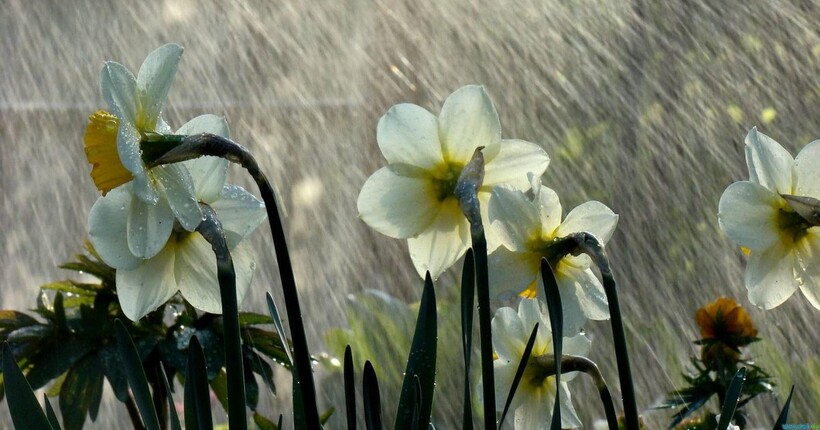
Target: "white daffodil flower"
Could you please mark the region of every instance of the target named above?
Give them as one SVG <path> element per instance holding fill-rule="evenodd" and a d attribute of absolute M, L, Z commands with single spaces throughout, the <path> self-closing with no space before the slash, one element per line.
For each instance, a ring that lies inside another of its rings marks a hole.
<path fill-rule="evenodd" d="M 152 258 L 145 259 L 133 253 L 130 246 L 130 236 L 133 207 L 144 203 L 133 190 L 135 183 L 129 182 L 112 190 L 97 200 L 91 210 L 89 218 L 89 233 L 92 244 L 105 262 L 116 269 L 116 288 L 121 307 L 128 318 L 136 321 L 166 302 L 178 291 L 196 308 L 211 313 L 221 313 L 221 301 L 217 277 L 216 260 L 210 245 L 199 233 L 189 231 L 170 219 L 145 224 L 144 228 L 156 229 L 152 236 L 165 238 Z M 266 218 L 264 204 L 241 187 L 225 184 L 228 161 L 217 157 L 204 157 L 182 163 L 181 168 L 190 173 L 196 200 L 212 206 L 221 222 L 235 264 L 237 295 L 240 303 L 251 282 L 256 267 L 248 245 L 241 242 Z M 192 120 L 179 129 L 178 134 L 211 133 L 227 137 L 228 132 L 226 120 L 212 115 L 203 115 Z M 157 206 L 164 205 L 161 199 Z"/>
<path fill-rule="evenodd" d="M 555 262 L 551 247 L 555 240 L 577 232 L 587 232 L 593 234 L 604 244 L 610 240 L 619 218 L 608 207 L 597 201 L 586 202 L 569 212 L 561 223 L 562 208 L 557 195 L 553 190 L 542 185 L 538 177 L 530 175 L 532 183 L 532 199 L 523 192 L 506 186 L 494 186 L 489 204 L 489 216 L 492 221 L 492 228 L 503 244 L 489 256 L 489 281 L 492 294 L 501 299 L 508 299 L 517 294 L 530 299 L 543 294 L 540 266 L 541 258 L 547 258 L 554 270 L 562 302 L 565 334 L 578 334 L 587 318 L 600 321 L 609 318 L 608 305 L 603 287 L 590 268 L 592 263 L 587 255 L 576 256 L 568 255 Z"/>
<path fill-rule="evenodd" d="M 101 74 L 101 91 L 113 114 L 101 110 L 91 116 L 85 137 L 86 154 L 92 166 L 92 178 L 103 195 L 122 184 L 131 183 L 127 189 L 138 197 L 128 207 L 128 243 L 131 254 L 143 258 L 150 258 L 160 251 L 167 240 L 175 218 L 185 230 L 192 231 L 200 224 L 203 215 L 197 203 L 191 176 L 181 163 L 148 168 L 143 161 L 141 143 L 158 140 L 172 132 L 160 114 L 182 55 L 182 48 L 175 44 L 167 44 L 150 53 L 143 63 L 136 78 L 124 65 L 106 61 Z"/>
<path fill-rule="evenodd" d="M 538 356 L 553 357 L 551 332 L 548 313 L 543 304 L 539 300 L 522 299 L 516 312 L 513 308 L 505 307 L 499 309 L 492 321 L 492 334 L 494 350 L 498 357 L 494 362 L 497 411 L 503 411 L 510 388 L 533 328 L 537 323 L 539 327 L 530 357 L 510 406 L 510 411 L 514 411 L 514 425 L 515 429 L 537 430 L 550 428 L 552 407 L 555 401 L 556 385 L 554 376 L 545 376 L 549 372 L 539 363 Z M 576 376 L 577 372 L 562 374 L 560 388 L 561 428 L 581 428 L 581 423 L 572 404 L 570 392 L 566 383 Z M 590 340 L 583 335 L 564 337 L 562 345 L 564 355 L 587 356 L 590 348 Z"/>
<path fill-rule="evenodd" d="M 820 140 L 816 140 L 804 147 L 795 159 L 777 142 L 753 128 L 746 137 L 746 158 L 750 179 L 732 184 L 724 191 L 719 203 L 719 226 L 733 240 L 750 251 L 745 274 L 745 283 L 751 303 L 766 309 L 771 309 L 783 303 L 799 288 L 814 307 L 820 309 L 820 230 L 817 226 L 817 219 L 811 221 L 797 213 L 793 205 L 785 197 L 820 199 Z"/>
<path fill-rule="evenodd" d="M 481 86 L 464 86 L 446 99 L 438 118 L 422 107 L 411 104 L 394 105 L 380 120 L 377 129 L 378 144 L 389 165 L 375 172 L 364 184 L 357 203 L 360 218 L 377 231 L 391 237 L 408 240 L 410 255 L 416 269 L 423 278 L 428 270 L 435 279 L 465 253 L 470 243 L 470 227 L 461 211 L 454 190 L 462 170 L 478 147 L 484 147 L 485 168 L 483 185 L 478 193 L 482 208 L 482 216 L 487 224 L 486 207 L 492 185 L 503 183 L 526 190 L 528 183 L 525 172 L 534 172 L 540 176 L 546 170 L 549 160 L 545 151 L 535 144 L 519 140 L 502 139 L 499 118 L 490 98 Z M 488 234 L 488 249 L 492 250 L 498 243 Z"/>

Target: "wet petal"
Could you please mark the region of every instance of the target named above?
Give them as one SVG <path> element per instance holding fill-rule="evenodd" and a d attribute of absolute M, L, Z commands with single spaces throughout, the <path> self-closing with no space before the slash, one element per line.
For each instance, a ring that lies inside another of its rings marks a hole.
<path fill-rule="evenodd" d="M 492 337 L 494 351 L 498 355 L 499 360 L 510 361 L 514 362 L 516 367 L 522 355 L 532 327 L 525 329 L 519 316 L 513 308 L 503 307 L 496 311 L 495 315 L 491 323 L 493 336 Z"/>
<path fill-rule="evenodd" d="M 501 129 L 498 115 L 488 95 L 481 86 L 471 85 L 460 88 L 447 98 L 442 108 L 439 118 L 439 134 L 445 159 L 451 162 L 467 163 L 471 158 L 476 148 L 480 146 L 486 147 L 483 151 L 486 161 L 490 162 L 498 153 L 501 139 Z"/>
<path fill-rule="evenodd" d="M 550 160 L 545 150 L 536 144 L 520 140 L 501 140 L 498 155 L 485 165 L 484 187 L 491 187 L 498 184 L 507 184 L 517 189 L 526 190 L 531 186 L 526 173 L 530 172 L 539 177 L 545 172 Z"/>
<path fill-rule="evenodd" d="M 556 275 L 563 313 L 563 336 L 575 336 L 580 332 L 586 322 L 587 318 L 583 310 L 578 294 L 576 294 L 576 288 L 574 279 L 565 275 L 559 271 Z M 539 286 L 539 297 L 544 300 L 542 287 Z"/>
<path fill-rule="evenodd" d="M 170 164 L 153 168 L 153 173 L 161 185 L 163 190 L 164 196 L 167 200 L 169 205 L 180 225 L 188 231 L 192 231 L 196 229 L 200 223 L 203 217 L 201 209 L 197 200 L 190 175 L 185 167 L 179 164 Z"/>
<path fill-rule="evenodd" d="M 574 294 L 584 315 L 589 319 L 596 320 L 604 320 L 609 319 L 610 315 L 606 295 L 603 286 L 594 274 L 590 269 L 580 269 L 570 266 L 562 266 L 560 270 L 562 276 L 566 278 L 567 285 L 571 283 L 574 285 Z"/>
<path fill-rule="evenodd" d="M 174 220 L 174 215 L 164 198 L 155 205 L 146 203 L 133 196 L 128 214 L 127 227 L 127 238 L 130 251 L 136 256 L 146 259 L 154 257 L 165 245 L 171 233 Z"/>
<path fill-rule="evenodd" d="M 375 172 L 364 184 L 358 198 L 357 205 L 360 218 L 371 227 L 383 234 L 392 237 L 402 239 L 417 235 L 428 228 L 438 213 L 439 202 L 435 188 L 431 179 L 399 176 L 388 165 Z"/>
<path fill-rule="evenodd" d="M 557 235 L 556 230 L 561 224 L 562 208 L 559 198 L 556 192 L 550 188 L 543 186 L 539 186 L 537 192 L 534 196 L 534 204 L 538 207 L 541 229 L 541 234 L 542 238 L 553 238 Z"/>
<path fill-rule="evenodd" d="M 525 331 L 523 339 L 528 340 L 534 326 L 538 324 L 539 326 L 533 348 L 532 355 L 542 355 L 552 352 L 552 342 L 551 327 L 547 310 L 543 302 L 536 299 L 522 299 L 519 303 L 518 313 Z"/>
<path fill-rule="evenodd" d="M 551 383 L 549 387 L 540 387 L 530 392 L 526 390 L 531 384 L 522 383 L 519 387 L 520 392 L 515 397 L 522 396 L 519 405 L 515 410 L 514 419 L 514 429 L 521 429 L 546 430 L 550 427 L 552 407 L 554 403 L 554 390 Z M 554 382 L 554 378 L 550 378 Z"/>
<path fill-rule="evenodd" d="M 504 246 L 513 251 L 525 251 L 531 239 L 538 237 L 540 227 L 539 212 L 537 207 L 526 196 L 523 192 L 508 186 L 501 185 L 493 187 L 488 210 L 492 230 Z"/>
<path fill-rule="evenodd" d="M 137 116 L 138 108 L 136 97 L 136 80 L 132 73 L 124 66 L 118 63 L 108 61 L 103 67 L 101 74 L 101 90 L 103 97 L 108 104 L 113 113 L 119 117 L 121 123 L 126 123 L 135 124 Z"/>
<path fill-rule="evenodd" d="M 182 163 L 188 170 L 192 179 L 197 199 L 206 203 L 213 203 L 218 199 L 227 178 L 228 160 L 218 157 L 206 156 Z M 208 114 L 199 116 L 186 123 L 176 133 L 180 135 L 189 135 L 201 133 L 209 133 L 229 138 L 229 129 L 225 118 Z"/>
<path fill-rule="evenodd" d="M 490 293 L 492 297 L 502 300 L 509 300 L 517 295 L 534 283 L 539 275 L 541 255 L 527 252 L 513 252 L 502 246 L 496 249 L 488 258 Z"/>
<path fill-rule="evenodd" d="M 792 194 L 792 171 L 794 160 L 789 152 L 778 143 L 769 137 L 757 131 L 756 127 L 750 130 L 745 139 L 746 149 L 746 158 L 750 176 L 750 181 L 758 184 L 778 194 Z"/>
<path fill-rule="evenodd" d="M 571 396 L 571 392 L 569 391 L 568 384 L 562 382 L 560 385 L 561 394 L 559 400 L 561 411 L 561 419 L 562 423 L 561 428 L 564 429 L 578 428 L 582 427 L 582 424 L 572 403 Z"/>
<path fill-rule="evenodd" d="M 722 230 L 733 240 L 739 244 L 752 250 L 760 251 L 766 249 L 779 240 L 779 229 L 777 222 L 778 200 L 781 198 L 762 186 L 751 182 L 744 181 L 734 183 L 725 190 L 719 202 L 719 224 Z"/>
<path fill-rule="evenodd" d="M 520 357 L 516 358 L 505 359 L 499 358 L 493 362 L 494 367 L 495 393 L 496 407 L 497 411 L 503 411 L 509 391 L 516 373 Z M 518 404 L 521 403 L 522 395 L 515 395 L 511 404 L 509 414 L 510 416 Z"/>
<path fill-rule="evenodd" d="M 157 120 L 160 114 L 166 98 L 174 79 L 183 51 L 181 46 L 174 44 L 166 44 L 150 53 L 144 61 L 138 73 L 137 80 L 137 87 L 141 96 L 141 106 L 144 123 L 140 125 L 152 131 L 156 130 Z"/>
<path fill-rule="evenodd" d="M 596 201 L 590 201 L 582 204 L 573 209 L 566 217 L 556 231 L 556 236 L 563 237 L 575 232 L 587 232 L 591 233 L 603 243 L 607 243 L 611 237 L 617 224 L 618 216 L 610 209 L 605 205 Z"/>
<path fill-rule="evenodd" d="M 132 254 L 128 247 L 127 236 L 127 216 L 129 212 L 131 202 L 130 185 L 126 184 L 112 190 L 105 196 L 98 199 L 91 208 L 88 224 L 89 236 L 94 248 L 102 258 L 105 263 L 116 269 L 134 269 L 144 260 Z"/>
<path fill-rule="evenodd" d="M 259 226 L 266 218 L 266 210 L 263 202 L 239 186 L 225 185 L 219 199 L 211 205 L 221 222 L 229 248 L 233 249 L 237 244 Z"/>
<path fill-rule="evenodd" d="M 133 270 L 116 270 L 116 277 L 117 293 L 122 310 L 129 319 L 137 321 L 169 300 L 176 292 L 178 288 L 174 276 L 174 245 L 169 243 L 162 251 Z"/>
<path fill-rule="evenodd" d="M 377 141 L 384 156 L 390 164 L 398 163 L 416 166 L 430 171 L 442 164 L 444 159 L 438 133 L 438 122 L 434 115 L 422 107 L 412 104 L 399 104 L 394 106 L 380 119 L 377 129 Z"/>
<path fill-rule="evenodd" d="M 820 198 L 820 140 L 815 140 L 802 149 L 796 158 L 795 163 L 795 186 L 794 194 L 801 196 L 806 196 L 816 198 Z"/>
<path fill-rule="evenodd" d="M 807 230 L 807 236 L 801 240 L 797 249 L 797 260 L 800 268 L 802 269 L 801 278 L 803 282 L 800 286 L 801 292 L 815 308 L 820 309 L 820 263 L 820 228 L 815 227 Z"/>
<path fill-rule="evenodd" d="M 778 306 L 791 296 L 798 287 L 798 283 L 795 277 L 795 268 L 797 264 L 794 252 L 779 242 L 764 252 L 757 252 L 753 250 L 749 258 L 745 274 L 745 282 L 748 292 L 750 301 L 757 306 L 767 309 L 771 309 Z"/>
<path fill-rule="evenodd" d="M 408 238 L 410 256 L 419 275 L 424 277 L 426 272 L 430 272 L 433 279 L 437 279 L 439 275 L 452 266 L 466 252 L 470 242 L 469 224 L 461 212 L 457 202 L 454 198 L 450 198 L 441 203 L 440 210 L 430 225 L 416 237 Z"/>
<path fill-rule="evenodd" d="M 117 138 L 117 152 L 121 163 L 134 177 L 134 182 L 133 189 L 144 201 L 153 203 L 157 201 L 159 197 L 158 191 L 154 189 L 148 178 L 146 169 L 141 157 L 140 140 L 141 138 L 139 132 L 132 123 L 120 121 Z"/>
<path fill-rule="evenodd" d="M 198 232 L 185 235 L 178 240 L 176 246 L 176 263 L 174 269 L 175 276 L 183 296 L 193 307 L 206 312 L 218 314 L 222 313 L 220 293 L 217 277 L 216 258 L 210 245 Z"/>

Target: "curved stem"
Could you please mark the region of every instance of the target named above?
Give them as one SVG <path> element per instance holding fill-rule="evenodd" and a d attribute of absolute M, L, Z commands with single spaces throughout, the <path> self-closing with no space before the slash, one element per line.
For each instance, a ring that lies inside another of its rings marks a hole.
<path fill-rule="evenodd" d="M 125 401 L 126 409 L 128 413 L 130 419 L 135 430 L 144 430 L 146 429 L 142 422 L 138 408 L 132 395 L 130 391 L 127 394 L 127 400 Z"/>
<path fill-rule="evenodd" d="M 226 138 L 208 133 L 186 136 L 182 143 L 151 162 L 147 163 L 149 167 L 188 160 L 208 155 L 221 157 L 238 164 L 245 168 L 259 187 L 261 196 L 265 204 L 274 244 L 276 260 L 278 264 L 294 350 L 294 394 L 302 399 L 294 401 L 295 405 L 301 403 L 304 408 L 301 415 L 298 410 L 294 415 L 296 428 L 318 429 L 321 425 L 316 400 L 316 393 L 303 321 L 296 285 L 287 247 L 286 238 L 279 213 L 276 196 L 266 176 L 261 172 L 255 159 L 245 148 Z"/>

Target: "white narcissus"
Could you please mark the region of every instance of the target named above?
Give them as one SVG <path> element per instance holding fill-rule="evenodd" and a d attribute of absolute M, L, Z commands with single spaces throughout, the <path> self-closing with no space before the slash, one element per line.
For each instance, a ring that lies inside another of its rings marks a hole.
<path fill-rule="evenodd" d="M 489 216 L 492 221 L 492 228 L 503 244 L 489 256 L 489 279 L 491 291 L 497 298 L 508 299 L 516 295 L 532 298 L 543 294 L 540 266 L 542 258 L 547 258 L 554 270 L 562 302 L 565 335 L 573 335 L 579 333 L 587 319 L 601 320 L 610 318 L 608 305 L 603 287 L 590 268 L 592 263 L 587 255 L 576 256 L 568 255 L 555 262 L 550 247 L 555 240 L 577 232 L 587 232 L 593 234 L 604 244 L 608 242 L 616 227 L 618 216 L 602 203 L 595 201 L 587 202 L 570 211 L 562 223 L 562 209 L 557 195 L 553 190 L 542 185 L 538 177 L 530 175 L 532 183 L 531 198 L 522 191 L 504 186 L 494 187 L 489 204 Z"/>
<path fill-rule="evenodd" d="M 529 361 L 510 405 L 510 411 L 514 411 L 514 425 L 515 429 L 538 430 L 550 428 L 552 408 L 555 400 L 556 386 L 554 376 L 545 376 L 546 370 L 536 362 L 536 356 L 553 356 L 551 331 L 548 314 L 542 302 L 530 299 L 522 299 L 517 312 L 513 308 L 505 307 L 498 309 L 492 321 L 493 348 L 498 357 L 494 362 L 497 410 L 502 412 L 513 380 L 534 326 L 539 325 L 538 330 Z M 576 376 L 577 372 L 562 374 L 560 388 L 561 428 L 581 428 L 581 423 L 571 401 L 571 396 L 566 381 L 570 381 Z M 588 356 L 591 341 L 582 334 L 571 337 L 563 337 L 562 346 L 564 355 Z"/>
<path fill-rule="evenodd" d="M 722 230 L 733 240 L 750 251 L 745 274 L 745 282 L 750 301 L 757 306 L 767 309 L 771 309 L 783 303 L 799 288 L 813 306 L 820 310 L 820 229 L 795 212 L 783 195 L 808 197 L 820 200 L 820 140 L 815 140 L 802 149 L 795 159 L 777 142 L 753 128 L 747 135 L 745 141 L 746 160 L 749 171 L 750 180 L 733 183 L 725 190 L 719 201 L 719 223 Z"/>
<path fill-rule="evenodd" d="M 394 105 L 380 120 L 377 129 L 377 142 L 389 165 L 375 172 L 364 184 L 357 203 L 360 218 L 380 233 L 399 239 L 407 239 L 411 258 L 419 274 L 423 277 L 428 270 L 434 279 L 456 262 L 468 249 L 470 242 L 469 224 L 459 207 L 454 191 L 460 173 L 478 147 L 484 147 L 485 171 L 483 184 L 478 193 L 481 204 L 483 222 L 487 223 L 487 204 L 492 186 L 503 183 L 523 190 L 529 186 L 525 172 L 533 172 L 540 177 L 550 161 L 545 151 L 537 145 L 525 141 L 502 139 L 499 118 L 491 100 L 482 87 L 472 85 L 460 88 L 447 98 L 438 117 L 421 107 L 413 104 Z M 488 249 L 493 250 L 499 243 L 487 232 Z"/>
<path fill-rule="evenodd" d="M 105 262 L 116 269 L 116 288 L 121 307 L 128 318 L 136 321 L 166 302 L 178 291 L 196 308 L 211 313 L 221 313 L 221 302 L 214 254 L 209 243 L 199 234 L 168 221 L 168 235 L 159 250 L 153 257 L 145 259 L 133 254 L 128 244 L 129 214 L 134 205 L 139 205 L 141 201 L 132 190 L 134 183 L 129 182 L 112 190 L 98 200 L 91 209 L 89 220 L 89 232 L 92 244 Z M 210 205 L 221 222 L 235 264 L 237 295 L 240 303 L 253 279 L 255 263 L 248 245 L 242 242 L 266 217 L 264 204 L 241 187 L 225 184 L 228 161 L 214 157 L 203 157 L 184 162 L 182 168 L 189 172 L 197 201 Z M 228 137 L 228 128 L 224 119 L 211 115 L 203 115 L 192 120 L 179 129 L 180 134 L 210 133 Z"/>
<path fill-rule="evenodd" d="M 103 195 L 123 184 L 130 184 L 124 190 L 136 196 L 128 207 L 127 240 L 130 253 L 140 258 L 151 258 L 160 251 L 168 239 L 175 220 L 187 231 L 194 231 L 203 217 L 198 205 L 191 176 L 182 164 L 163 165 L 149 169 L 142 159 L 142 143 L 147 145 L 172 131 L 160 114 L 175 76 L 183 49 L 177 44 L 167 44 L 150 53 L 143 63 L 136 78 L 125 66 L 115 62 L 106 62 L 101 72 L 101 91 L 112 113 L 99 111 L 92 115 L 84 137 L 87 158 L 92 165 L 92 178 Z"/>

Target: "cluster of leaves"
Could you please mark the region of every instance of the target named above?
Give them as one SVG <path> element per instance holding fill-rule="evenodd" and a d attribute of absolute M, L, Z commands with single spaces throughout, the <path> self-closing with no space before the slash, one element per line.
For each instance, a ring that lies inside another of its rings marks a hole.
<path fill-rule="evenodd" d="M 54 381 L 46 394 L 58 397 L 65 429 L 81 429 L 87 416 L 95 421 L 100 406 L 104 379 L 108 381 L 117 399 L 133 411 L 134 401 L 129 395 L 128 382 L 117 347 L 115 320 L 122 320 L 135 345 L 146 372 L 148 382 L 155 390 L 163 385 L 159 370 L 161 365 L 170 379 L 184 380 L 190 342 L 195 337 L 202 346 L 210 388 L 223 406 L 227 405 L 227 385 L 224 367 L 224 333 L 221 316 L 198 312 L 182 301 L 173 301 L 135 324 L 126 318 L 119 307 L 115 289 L 115 273 L 88 245 L 88 255 L 79 255 L 76 260 L 60 267 L 94 276 L 100 282 L 86 283 L 69 280 L 43 285 L 34 315 L 10 310 L 0 310 L 0 342 L 7 342 L 18 364 L 33 389 L 39 389 Z M 271 360 L 287 368 L 291 365 L 279 334 L 259 327 L 273 323 L 269 316 L 243 312 L 239 317 L 242 341 L 242 354 L 245 371 L 246 405 L 255 412 L 259 397 L 257 374 L 270 390 L 275 393 Z M 158 411 L 168 411 L 157 397 Z M 0 400 L 4 394 L 3 382 L 0 378 Z M 53 292 L 53 302 L 47 292 Z"/>

